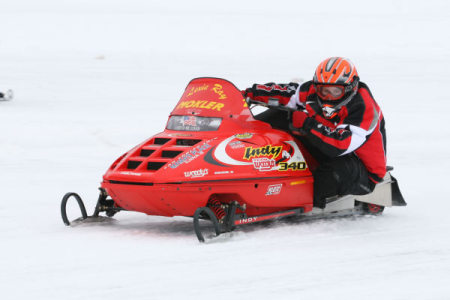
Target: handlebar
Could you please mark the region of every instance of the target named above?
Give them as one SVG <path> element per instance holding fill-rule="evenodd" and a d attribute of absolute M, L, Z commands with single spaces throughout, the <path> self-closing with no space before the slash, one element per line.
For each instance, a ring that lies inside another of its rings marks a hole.
<path fill-rule="evenodd" d="M 274 98 L 269 98 L 269 99 L 268 103 L 251 99 L 248 97 L 247 96 L 246 101 L 249 106 L 253 104 L 254 105 L 262 106 L 265 107 L 273 109 L 281 110 L 291 112 L 295 111 L 296 109 L 285 106 L 280 104 L 278 99 Z"/>

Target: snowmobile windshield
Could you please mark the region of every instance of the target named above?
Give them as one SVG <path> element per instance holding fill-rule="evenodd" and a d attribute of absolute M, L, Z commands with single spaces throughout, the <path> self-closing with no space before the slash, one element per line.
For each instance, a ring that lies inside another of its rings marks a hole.
<path fill-rule="evenodd" d="M 215 131 L 219 128 L 223 118 L 210 117 L 190 116 L 181 116 L 175 115 L 170 117 L 167 125 L 167 129 L 171 130 L 182 131 Z"/>
<path fill-rule="evenodd" d="M 189 83 L 184 92 L 171 114 L 173 116 L 185 116 L 210 117 L 228 119 L 232 115 L 239 115 L 249 113 L 248 107 L 240 90 L 235 87 L 232 83 L 224 79 L 205 77 L 194 79 Z"/>

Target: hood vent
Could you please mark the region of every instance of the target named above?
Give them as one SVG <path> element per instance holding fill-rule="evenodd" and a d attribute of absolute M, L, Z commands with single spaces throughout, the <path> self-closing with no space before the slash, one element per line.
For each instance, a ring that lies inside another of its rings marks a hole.
<path fill-rule="evenodd" d="M 135 169 L 143 162 L 141 161 L 135 161 L 129 160 L 131 161 L 128 161 L 127 165 L 127 169 Z"/>
<path fill-rule="evenodd" d="M 154 171 L 159 170 L 162 166 L 166 164 L 166 162 L 148 162 L 147 166 L 147 170 L 151 170 Z"/>
<path fill-rule="evenodd" d="M 185 153 L 198 145 L 203 141 L 202 139 L 186 138 L 176 138 L 156 137 L 149 140 L 139 148 L 135 150 L 126 157 L 125 160 L 120 163 L 120 170 L 135 170 L 135 172 L 154 172 L 161 169 L 161 167 L 165 166 Z"/>
<path fill-rule="evenodd" d="M 181 153 L 183 153 L 183 151 L 167 150 L 163 150 L 161 154 L 161 157 L 166 158 L 174 158 Z"/>
<path fill-rule="evenodd" d="M 141 149 L 139 156 L 143 157 L 147 157 L 151 155 L 151 154 L 156 151 L 153 149 Z"/>
<path fill-rule="evenodd" d="M 167 143 L 169 140 L 170 142 L 170 138 L 155 138 L 153 143 L 156 145 L 163 145 Z"/>
<path fill-rule="evenodd" d="M 202 141 L 203 140 L 197 139 L 177 139 L 176 141 L 176 145 L 181 146 L 192 146 Z"/>

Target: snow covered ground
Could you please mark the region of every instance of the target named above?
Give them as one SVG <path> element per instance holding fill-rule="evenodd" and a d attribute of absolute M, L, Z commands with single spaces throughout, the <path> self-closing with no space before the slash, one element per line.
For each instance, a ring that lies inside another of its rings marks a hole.
<path fill-rule="evenodd" d="M 2 299 L 198 299 L 251 298 L 278 299 L 450 299 L 450 208 L 447 184 L 450 165 L 450 137 L 447 130 L 450 95 L 447 91 L 450 80 L 450 2 L 444 0 L 416 1 L 308 1 L 230 1 L 69 0 L 0 0 L 0 90 L 13 88 L 17 96 L 12 102 L 0 102 L 0 292 Z M 190 219 L 152 217 L 134 213 L 120 213 L 114 223 L 68 228 L 63 225 L 59 212 L 60 198 L 68 191 L 78 191 L 91 211 L 95 203 L 98 186 L 104 171 L 119 155 L 163 128 L 167 117 L 191 78 L 203 76 L 225 77 L 242 89 L 255 82 L 286 82 L 296 78 L 310 79 L 317 64 L 326 57 L 337 55 L 351 58 L 382 108 L 387 122 L 389 164 L 393 165 L 408 207 L 387 209 L 382 217 L 334 220 L 238 229 L 231 237 L 208 244 L 199 244 L 193 233 Z"/>

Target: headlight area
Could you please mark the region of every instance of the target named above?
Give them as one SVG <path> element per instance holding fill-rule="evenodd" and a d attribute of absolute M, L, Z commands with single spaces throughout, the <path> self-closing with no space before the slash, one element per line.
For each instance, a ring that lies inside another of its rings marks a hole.
<path fill-rule="evenodd" d="M 167 125 L 167 129 L 171 130 L 182 131 L 216 131 L 220 126 L 223 118 L 208 117 L 192 116 L 188 116 L 184 115 L 182 116 L 171 116 L 169 120 Z"/>

